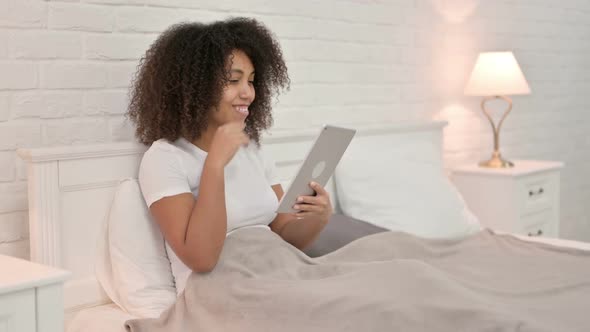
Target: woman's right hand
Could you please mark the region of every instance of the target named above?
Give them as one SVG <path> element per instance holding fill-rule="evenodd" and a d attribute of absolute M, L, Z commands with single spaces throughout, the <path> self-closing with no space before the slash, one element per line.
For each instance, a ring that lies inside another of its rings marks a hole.
<path fill-rule="evenodd" d="M 246 123 L 242 122 L 231 122 L 218 127 L 213 138 L 207 158 L 209 162 L 220 167 L 225 167 L 232 159 L 240 146 L 249 144 L 249 138 L 244 131 Z"/>

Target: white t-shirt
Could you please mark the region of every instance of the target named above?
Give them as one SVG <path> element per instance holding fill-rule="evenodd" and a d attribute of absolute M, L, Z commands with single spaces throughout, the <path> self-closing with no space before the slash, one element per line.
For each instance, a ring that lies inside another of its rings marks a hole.
<path fill-rule="evenodd" d="M 227 218 L 227 234 L 238 228 L 256 225 L 267 228 L 275 217 L 278 204 L 278 200 L 271 186 L 279 183 L 279 181 L 274 163 L 252 140 L 247 147 L 241 147 L 224 169 L 226 210 Z M 200 180 L 207 153 L 184 138 L 180 138 L 173 142 L 163 139 L 154 142 L 145 153 L 141 161 L 138 178 L 142 193 L 148 207 L 154 202 L 164 197 L 190 192 L 198 199 Z M 183 291 L 191 270 L 177 256 L 166 242 L 166 247 L 178 293 Z"/>

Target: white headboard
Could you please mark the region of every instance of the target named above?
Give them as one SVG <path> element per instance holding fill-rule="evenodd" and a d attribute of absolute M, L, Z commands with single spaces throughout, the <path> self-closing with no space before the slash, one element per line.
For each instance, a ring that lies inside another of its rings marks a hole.
<path fill-rule="evenodd" d="M 117 184 L 123 178 L 136 177 L 140 160 L 146 147 L 133 143 L 111 143 L 107 144 L 83 145 L 28 149 L 18 149 L 18 153 L 28 164 L 28 188 L 31 260 L 36 262 L 69 270 L 73 274 L 65 286 L 65 305 L 68 310 L 110 302 L 94 277 L 94 266 L 98 236 Z M 270 135 L 264 136 L 262 142 L 275 160 L 285 190 L 319 132 L 318 130 L 275 131 Z M 390 145 L 398 139 L 427 141 L 438 147 L 442 166 L 442 129 L 447 122 L 409 122 L 378 125 L 355 125 L 357 136 L 385 136 Z M 327 186 L 336 204 L 337 200 L 332 181 Z"/>

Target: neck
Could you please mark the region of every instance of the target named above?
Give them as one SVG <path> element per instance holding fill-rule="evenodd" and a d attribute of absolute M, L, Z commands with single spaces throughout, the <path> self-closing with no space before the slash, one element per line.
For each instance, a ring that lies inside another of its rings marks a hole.
<path fill-rule="evenodd" d="M 202 132 L 201 136 L 199 138 L 192 141 L 193 144 L 202 150 L 206 152 L 209 152 L 214 135 L 217 128 L 216 126 L 209 125 L 206 130 Z"/>

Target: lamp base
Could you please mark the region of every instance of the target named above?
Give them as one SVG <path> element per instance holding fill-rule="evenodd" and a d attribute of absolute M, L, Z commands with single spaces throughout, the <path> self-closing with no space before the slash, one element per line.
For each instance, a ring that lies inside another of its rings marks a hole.
<path fill-rule="evenodd" d="M 501 156 L 499 152 L 494 152 L 491 159 L 484 161 L 480 162 L 479 165 L 480 167 L 495 168 L 507 168 L 514 167 L 514 163 L 510 161 L 504 160 Z"/>

